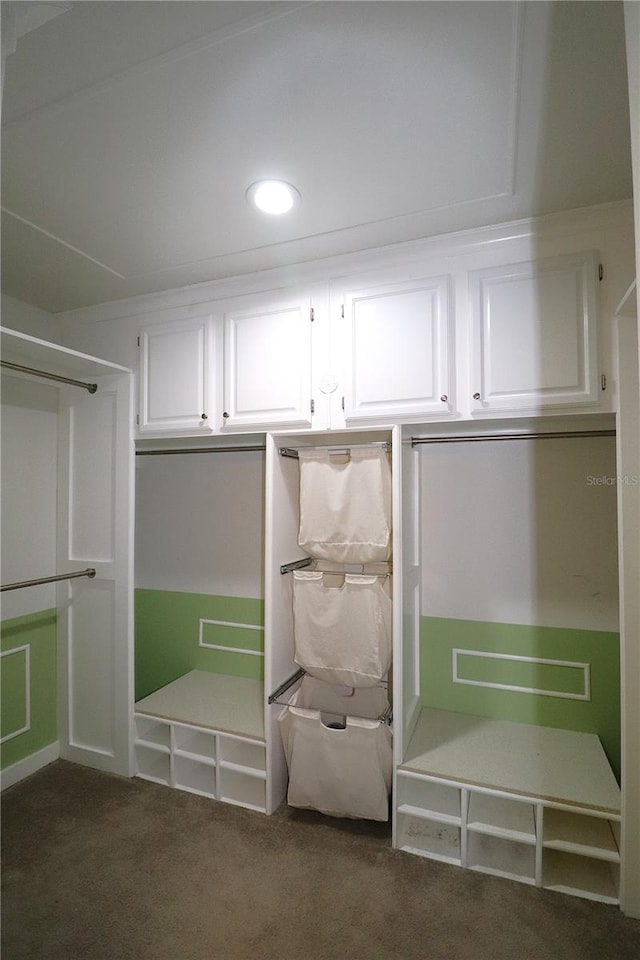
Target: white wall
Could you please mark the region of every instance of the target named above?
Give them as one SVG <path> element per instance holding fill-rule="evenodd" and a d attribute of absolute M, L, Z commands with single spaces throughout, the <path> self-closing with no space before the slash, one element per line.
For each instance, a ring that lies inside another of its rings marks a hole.
<path fill-rule="evenodd" d="M 257 452 L 228 452 L 227 453 L 157 456 L 137 456 L 136 464 L 136 587 L 141 588 L 251 598 L 263 598 L 264 512 L 264 454 Z"/>
<path fill-rule="evenodd" d="M 61 324 L 52 314 L 37 307 L 3 294 L 1 299 L 2 321 L 2 326 L 42 339 L 59 344 L 61 343 Z"/>
<path fill-rule="evenodd" d="M 1 575 L 3 584 L 48 576 L 56 573 L 56 513 L 58 392 L 56 388 L 2 374 L 1 465 L 2 496 L 1 505 Z M 2 594 L 2 619 L 17 617 L 55 606 L 55 584 L 12 591 Z"/>
<path fill-rule="evenodd" d="M 420 447 L 421 493 L 422 614 L 426 616 L 496 622 L 614 631 L 618 629 L 615 439 L 611 438 L 566 439 L 433 444 Z"/>

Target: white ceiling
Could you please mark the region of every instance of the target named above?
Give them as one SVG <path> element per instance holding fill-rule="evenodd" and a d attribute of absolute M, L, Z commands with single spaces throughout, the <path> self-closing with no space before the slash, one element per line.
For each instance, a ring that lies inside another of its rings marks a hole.
<path fill-rule="evenodd" d="M 622 3 L 613 2 L 312 2 L 113 1 L 64 3 L 68 10 L 22 36 L 6 61 L 2 137 L 2 291 L 52 312 L 426 236 L 630 197 L 632 188 Z M 288 218 L 272 219 L 248 208 L 246 187 L 263 177 L 281 177 L 295 184 L 303 196 L 301 206 Z M 23 4 L 3 3 L 4 13 Z"/>

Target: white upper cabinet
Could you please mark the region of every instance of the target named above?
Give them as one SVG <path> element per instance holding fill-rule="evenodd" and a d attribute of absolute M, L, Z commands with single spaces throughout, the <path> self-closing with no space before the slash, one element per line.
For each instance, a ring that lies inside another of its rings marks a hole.
<path fill-rule="evenodd" d="M 144 433 L 161 433 L 165 435 L 185 433 L 210 433 L 215 426 L 216 415 L 212 407 L 213 352 L 212 347 L 212 317 L 208 314 L 199 316 L 176 316 L 163 322 L 141 326 L 139 337 L 139 432 Z"/>
<path fill-rule="evenodd" d="M 596 292 L 598 260 L 593 252 L 501 266 L 470 272 L 471 314 L 470 400 L 472 413 L 521 410 L 539 411 L 552 407 L 598 403 L 600 387 L 597 362 Z"/>
<path fill-rule="evenodd" d="M 252 295 L 227 301 L 218 305 L 224 329 L 224 400 L 223 425 L 226 430 L 264 429 L 284 425 L 303 428 L 312 426 L 311 369 L 311 343 L 312 307 L 310 294 L 300 291 L 293 291 L 289 293 Z"/>
<path fill-rule="evenodd" d="M 451 363 L 452 359 L 450 304 L 451 296 L 448 276 L 437 276 L 369 286 L 347 286 L 340 291 L 340 305 L 335 303 L 337 292 L 332 296 L 334 312 L 339 309 L 342 329 L 340 344 L 342 377 L 344 418 L 345 423 L 360 421 L 396 422 L 450 415 L 453 408 Z"/>

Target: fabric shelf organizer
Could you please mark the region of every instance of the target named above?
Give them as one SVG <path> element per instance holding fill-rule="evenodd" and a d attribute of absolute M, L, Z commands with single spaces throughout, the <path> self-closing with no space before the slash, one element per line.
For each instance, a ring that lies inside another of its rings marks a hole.
<path fill-rule="evenodd" d="M 356 687 L 374 686 L 386 675 L 391 663 L 391 602 L 388 579 L 380 576 L 318 572 L 295 571 L 293 585 L 295 661 L 312 676 L 334 684 L 341 683 Z"/>
<path fill-rule="evenodd" d="M 389 560 L 391 545 L 391 471 L 386 451 L 381 448 L 354 448 L 347 452 L 338 454 L 322 449 L 299 450 L 300 485 L 300 509 L 299 546 L 313 557 L 347 564 Z"/>
<path fill-rule="evenodd" d="M 391 558 L 391 472 L 386 449 L 374 446 L 335 452 L 321 449 L 299 450 L 300 484 L 300 520 L 298 544 L 312 557 L 329 565 L 329 570 L 294 570 L 293 583 L 294 660 L 307 673 L 290 704 L 278 719 L 289 772 L 288 803 L 295 807 L 311 808 L 332 816 L 388 820 L 392 769 L 391 729 L 380 719 L 390 707 L 385 688 L 381 685 L 391 666 L 392 653 L 391 632 L 392 608 L 390 576 L 371 572 L 367 565 L 385 563 Z M 344 569 L 353 564 L 362 565 L 362 573 L 356 574 Z"/>
<path fill-rule="evenodd" d="M 382 687 L 356 690 L 346 687 L 334 687 L 310 677 L 305 677 L 290 706 L 278 717 L 289 773 L 288 804 L 295 807 L 314 809 L 331 816 L 387 821 L 388 817 L 388 803 L 392 773 L 391 730 L 376 717 L 389 705 Z"/>

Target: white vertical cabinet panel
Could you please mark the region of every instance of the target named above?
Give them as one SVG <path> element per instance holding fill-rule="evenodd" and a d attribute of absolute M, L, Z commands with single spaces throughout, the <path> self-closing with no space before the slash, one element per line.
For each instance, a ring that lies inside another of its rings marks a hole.
<path fill-rule="evenodd" d="M 215 427 L 216 413 L 212 408 L 212 393 L 215 376 L 213 350 L 213 333 L 211 316 L 206 314 L 199 316 L 176 316 L 162 322 L 141 326 L 139 340 L 140 357 L 139 376 L 139 431 L 143 434 L 156 431 L 165 435 L 178 432 L 209 433 Z"/>
<path fill-rule="evenodd" d="M 453 409 L 451 364 L 450 279 L 445 276 L 345 289 L 341 295 L 344 314 L 342 346 L 344 378 L 344 418 L 347 423 L 362 420 L 404 421 L 427 416 L 447 416 Z"/>
<path fill-rule="evenodd" d="M 132 398 L 131 376 L 98 377 L 98 392 L 93 396 L 74 388 L 64 388 L 60 394 L 58 465 L 58 570 L 71 572 L 94 566 L 97 577 L 62 582 L 58 588 L 59 628 L 59 739 L 63 758 L 112 772 L 133 775 L 133 761 L 130 728 L 133 705 L 133 626 L 132 551 L 133 525 L 133 451 L 130 433 Z"/>
<path fill-rule="evenodd" d="M 221 305 L 224 333 L 224 426 L 232 431 L 259 427 L 268 428 L 283 425 L 303 428 L 312 426 L 311 389 L 311 297 L 302 291 L 289 294 L 252 296 L 233 300 Z"/>
<path fill-rule="evenodd" d="M 518 410 L 541 410 L 548 407 L 597 403 L 599 396 L 596 315 L 596 254 L 588 253 L 556 257 L 495 267 L 469 273 L 472 303 L 471 413 Z"/>
<path fill-rule="evenodd" d="M 640 919 L 640 768 L 637 761 L 640 750 L 640 703 L 638 697 L 640 686 L 640 650 L 638 642 L 640 631 L 640 603 L 638 597 L 638 584 L 640 580 L 640 428 L 637 305 L 633 294 L 619 308 L 618 326 L 618 377 L 620 400 L 617 422 L 618 528 L 619 565 L 620 569 L 622 753 L 622 839 L 621 906 L 626 915 Z"/>

